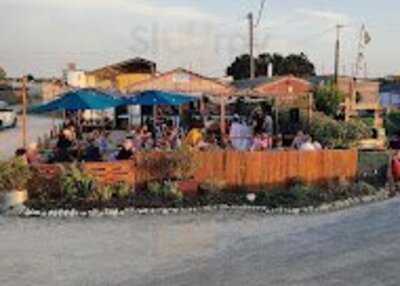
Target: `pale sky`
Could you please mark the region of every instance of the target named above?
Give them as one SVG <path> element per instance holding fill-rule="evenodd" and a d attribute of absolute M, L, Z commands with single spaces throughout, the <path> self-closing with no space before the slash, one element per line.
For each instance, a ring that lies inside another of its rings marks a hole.
<path fill-rule="evenodd" d="M 161 71 L 182 67 L 211 76 L 223 76 L 227 65 L 238 55 L 248 51 L 248 24 L 245 15 L 251 11 L 257 16 L 260 0 L 42 0 L 0 0 L 0 63 L 11 76 L 19 76 L 25 73 L 31 73 L 36 76 L 59 76 L 67 63 L 74 62 L 82 69 L 91 69 L 138 56 L 156 61 Z M 399 54 L 400 34 L 400 0 L 267 0 L 266 8 L 260 23 L 256 30 L 256 52 L 279 52 L 285 54 L 304 51 L 316 65 L 319 73 L 332 73 L 335 35 L 334 26 L 338 23 L 346 25 L 342 32 L 342 49 L 341 72 L 351 73 L 357 52 L 359 30 L 364 22 L 373 39 L 366 50 L 369 76 L 400 73 L 400 58 Z"/>

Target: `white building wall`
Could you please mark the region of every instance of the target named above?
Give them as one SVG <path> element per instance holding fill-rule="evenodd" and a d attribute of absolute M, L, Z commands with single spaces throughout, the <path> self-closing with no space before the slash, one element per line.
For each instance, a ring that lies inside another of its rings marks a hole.
<path fill-rule="evenodd" d="M 87 86 L 87 81 L 86 76 L 84 71 L 67 71 L 66 74 L 66 80 L 68 85 L 75 88 L 86 88 Z"/>

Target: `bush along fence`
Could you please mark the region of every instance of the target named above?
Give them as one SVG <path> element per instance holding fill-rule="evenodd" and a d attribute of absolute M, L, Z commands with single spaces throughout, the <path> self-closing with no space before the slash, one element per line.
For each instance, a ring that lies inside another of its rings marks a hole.
<path fill-rule="evenodd" d="M 164 215 L 194 214 L 224 212 L 249 212 L 267 215 L 308 215 L 338 211 L 361 205 L 389 199 L 399 193 L 391 193 L 384 189 L 379 190 L 361 183 L 351 186 L 343 187 L 339 190 L 311 188 L 300 184 L 294 185 L 289 191 L 276 190 L 259 192 L 255 194 L 227 193 L 209 193 L 203 196 L 201 200 L 195 201 L 186 201 L 178 196 L 169 196 L 170 203 L 159 206 L 148 205 L 144 206 L 134 204 L 130 204 L 123 207 L 114 205 L 98 206 L 90 208 L 70 207 L 63 205 L 57 207 L 39 206 L 32 201 L 25 207 L 12 210 L 9 214 L 23 217 L 66 218 L 80 217 L 87 218 L 116 217 L 130 215 Z M 137 200 L 140 196 L 132 194 L 130 198 Z"/>
<path fill-rule="evenodd" d="M 94 163 L 78 165 L 42 165 L 33 170 L 28 183 L 29 198 L 24 207 L 14 209 L 14 214 L 25 216 L 58 217 L 70 217 L 81 216 L 88 217 L 117 216 L 125 214 L 170 214 L 217 211 L 222 210 L 247 210 L 271 214 L 308 214 L 338 210 L 365 203 L 386 199 L 398 193 L 400 185 L 388 190 L 384 183 L 366 182 L 363 178 L 369 178 L 368 174 L 376 174 L 376 170 L 382 168 L 386 157 L 382 157 L 382 164 L 370 165 L 368 158 L 361 159 L 356 151 L 288 152 L 256 153 L 219 152 L 209 153 L 193 153 L 188 149 L 170 153 L 158 153 L 140 154 L 132 161 L 108 163 Z M 192 180 L 198 180 L 193 193 L 184 192 Z"/>

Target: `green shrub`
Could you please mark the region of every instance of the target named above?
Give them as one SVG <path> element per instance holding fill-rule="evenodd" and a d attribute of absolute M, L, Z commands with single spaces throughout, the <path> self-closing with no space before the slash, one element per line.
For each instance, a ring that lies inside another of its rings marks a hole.
<path fill-rule="evenodd" d="M 130 196 L 134 194 L 134 192 L 132 188 L 127 184 L 123 182 L 118 182 L 120 183 L 112 184 L 108 184 L 97 187 L 95 192 L 95 196 L 96 200 L 103 202 L 107 202 L 113 199 L 121 200 L 125 200 L 129 198 Z"/>
<path fill-rule="evenodd" d="M 183 199 L 183 195 L 176 184 L 171 182 L 166 182 L 162 184 L 158 182 L 153 182 L 148 184 L 147 193 L 147 195 L 151 198 L 165 200 L 169 200 L 180 201 Z"/>
<path fill-rule="evenodd" d="M 0 161 L 0 192 L 7 192 L 17 190 L 23 190 L 27 188 L 27 184 L 32 175 L 30 168 L 24 160 L 20 159 L 14 159 L 7 161 Z"/>
<path fill-rule="evenodd" d="M 361 180 L 378 187 L 384 187 L 387 181 L 387 176 L 389 168 L 390 158 L 390 154 L 387 152 L 359 152 L 358 171 L 358 178 Z"/>
<path fill-rule="evenodd" d="M 125 199 L 127 198 L 134 193 L 134 190 L 127 184 L 122 182 L 114 185 L 113 186 L 113 194 L 116 198 L 121 199 Z"/>
<path fill-rule="evenodd" d="M 370 128 L 364 124 L 361 120 L 353 119 L 348 122 L 340 121 L 335 120 L 329 117 L 322 114 L 315 114 L 312 121 L 310 125 L 309 132 L 313 139 L 319 142 L 324 146 L 331 148 L 350 148 L 357 144 L 359 140 L 368 138 L 372 136 L 372 132 Z"/>
<path fill-rule="evenodd" d="M 375 126 L 375 118 L 373 117 L 361 117 L 360 119 L 364 124 L 370 128 L 374 128 Z"/>
<path fill-rule="evenodd" d="M 285 208 L 297 208 L 309 206 L 315 206 L 321 203 L 322 200 L 321 191 L 318 187 L 305 185 L 301 183 L 296 183 L 285 190 L 285 188 L 276 188 L 272 190 L 268 191 L 261 192 L 257 194 L 255 204 L 258 205 L 263 205 L 272 208 L 284 207 Z"/>
<path fill-rule="evenodd" d="M 91 176 L 82 171 L 79 167 L 75 165 L 71 165 L 67 170 L 65 170 L 60 179 L 61 183 L 61 188 L 65 199 L 69 201 L 83 200 L 92 197 L 95 193 L 97 189 L 97 183 L 95 179 Z"/>
<path fill-rule="evenodd" d="M 314 98 L 316 109 L 321 112 L 330 117 L 334 118 L 338 116 L 340 112 L 340 106 L 342 102 L 344 102 L 345 97 L 343 93 L 334 88 L 330 87 L 322 87 L 317 90 L 314 94 Z"/>
<path fill-rule="evenodd" d="M 350 144 L 363 139 L 371 138 L 373 134 L 372 133 L 372 129 L 360 119 L 351 119 L 349 122 L 345 123 L 346 122 L 341 122 L 345 127 L 345 140 L 347 140 Z"/>
<path fill-rule="evenodd" d="M 362 181 L 360 181 L 352 186 L 353 190 L 353 195 L 360 196 L 366 196 L 373 195 L 377 193 L 378 189 L 372 185 L 366 182 Z"/>
<path fill-rule="evenodd" d="M 385 128 L 389 136 L 398 135 L 400 134 L 400 112 L 391 112 L 385 116 L 384 125 Z"/>
<path fill-rule="evenodd" d="M 376 194 L 378 190 L 376 187 L 363 181 L 351 184 L 344 184 L 337 181 L 333 181 L 321 186 L 306 185 L 299 182 L 294 184 L 288 188 L 278 188 L 271 190 L 257 193 L 255 204 L 269 207 L 270 208 L 299 208 L 312 206 L 317 207 L 325 203 L 330 203 L 341 200 L 345 200 L 354 197 L 359 197 Z"/>

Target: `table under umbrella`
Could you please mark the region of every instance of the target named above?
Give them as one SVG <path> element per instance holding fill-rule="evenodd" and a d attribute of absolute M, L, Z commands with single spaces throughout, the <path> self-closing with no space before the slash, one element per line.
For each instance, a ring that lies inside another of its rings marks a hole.
<path fill-rule="evenodd" d="M 148 106 L 153 107 L 153 119 L 154 117 L 153 124 L 154 124 L 157 117 L 157 106 L 173 106 L 175 107 L 184 105 L 198 100 L 198 98 L 185 94 L 173 92 L 169 92 L 157 90 L 149 90 L 131 94 L 124 97 L 125 103 L 127 105 Z M 141 122 L 143 122 L 143 115 L 141 115 Z"/>

